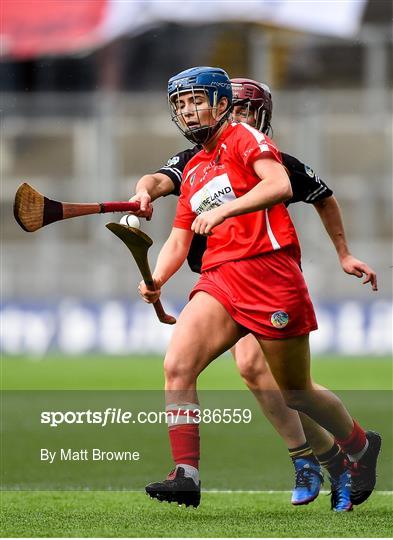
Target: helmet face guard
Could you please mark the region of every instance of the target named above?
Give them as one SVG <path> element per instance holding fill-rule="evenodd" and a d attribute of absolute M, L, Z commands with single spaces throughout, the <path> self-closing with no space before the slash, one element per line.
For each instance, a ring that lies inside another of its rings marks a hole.
<path fill-rule="evenodd" d="M 247 107 L 247 117 L 253 108 L 254 111 L 255 125 L 255 128 L 264 133 L 268 133 L 271 127 L 270 122 L 271 121 L 273 105 L 270 90 L 268 86 L 262 83 L 250 79 L 242 78 L 235 79 L 231 79 L 233 94 L 233 106 L 243 106 Z"/>
<path fill-rule="evenodd" d="M 168 83 L 168 100 L 172 119 L 185 137 L 192 142 L 196 144 L 202 144 L 207 143 L 228 118 L 231 111 L 232 103 L 232 87 L 228 76 L 225 71 L 219 68 L 203 67 L 199 67 L 186 70 L 171 78 Z M 184 113 L 178 110 L 177 105 L 181 99 L 181 95 L 187 93 L 191 93 L 195 108 L 196 117 L 199 125 L 194 127 L 188 127 L 185 121 Z M 201 111 L 210 110 L 211 119 L 215 123 L 207 125 L 202 125 L 200 115 Z M 223 97 L 227 98 L 228 106 L 218 119 L 217 107 Z M 205 104 L 198 106 L 196 103 L 197 97 L 202 93 L 206 97 L 210 106 L 206 107 Z"/>

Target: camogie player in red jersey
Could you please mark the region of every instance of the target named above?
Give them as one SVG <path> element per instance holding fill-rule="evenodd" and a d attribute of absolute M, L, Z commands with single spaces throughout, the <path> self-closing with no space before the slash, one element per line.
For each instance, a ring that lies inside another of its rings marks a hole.
<path fill-rule="evenodd" d="M 353 508 L 350 499 L 350 476 L 344 464 L 345 457 L 331 435 L 307 417 L 287 407 L 267 364 L 257 340 L 253 334 L 248 334 L 231 349 L 241 376 L 255 396 L 265 415 L 285 442 L 295 469 L 295 483 L 290 501 L 295 505 L 308 504 L 318 496 L 323 479 L 321 465 L 327 469 L 331 485 L 331 507 L 335 512 L 349 511 Z M 376 291 L 376 274 L 370 267 L 350 254 L 347 244 L 339 206 L 330 188 L 307 166 L 289 154 L 282 153 L 281 157 L 288 173 L 293 194 L 285 203 L 287 207 L 291 203 L 302 201 L 315 206 L 335 247 L 344 270 L 359 277 L 366 273 L 365 283 L 370 282 Z M 244 121 L 264 133 L 269 132 L 273 106 L 269 88 L 262 83 L 248 79 L 231 79 L 234 105 L 232 117 L 237 121 Z M 137 183 L 136 194 L 131 200 L 138 200 L 146 211 L 151 201 L 168 194 L 180 195 L 182 175 L 186 165 L 203 147 L 197 145 L 175 155 L 155 173 L 144 175 Z M 202 258 L 206 247 L 207 236 L 194 235 L 187 258 L 190 267 L 194 272 L 201 273 Z"/>
<path fill-rule="evenodd" d="M 304 412 L 333 434 L 341 448 L 348 454 L 352 479 L 351 500 L 358 505 L 369 496 L 375 484 L 375 468 L 380 445 L 380 436 L 371 432 L 366 433 L 352 419 L 339 399 L 328 391 L 320 392 L 310 378 L 308 333 L 317 327 L 314 312 L 299 266 L 300 251 L 295 231 L 283 202 L 293 194 L 277 148 L 267 137 L 245 124 L 228 124 L 232 95 L 228 76 L 219 68 L 193 68 L 169 80 L 169 97 L 178 126 L 188 138 L 203 145 L 203 149 L 188 164 L 184 172 L 181 195 L 172 233 L 160 253 L 154 275 L 158 289 L 175 273 L 186 257 L 194 233 L 208 235 L 207 249 L 203 258 L 201 278 L 192 292 L 190 301 L 179 318 L 165 361 L 165 369 L 168 410 L 179 420 L 170 425 L 170 439 L 176 468 L 166 480 L 147 486 L 147 492 L 158 499 L 198 505 L 200 497 L 198 466 L 199 456 L 199 431 L 192 417 L 198 415 L 196 381 L 199 374 L 212 360 L 239 340 L 244 334 L 252 332 L 259 342 L 288 406 Z M 141 293 L 146 301 L 155 301 L 160 293 L 149 293 L 141 282 Z"/>

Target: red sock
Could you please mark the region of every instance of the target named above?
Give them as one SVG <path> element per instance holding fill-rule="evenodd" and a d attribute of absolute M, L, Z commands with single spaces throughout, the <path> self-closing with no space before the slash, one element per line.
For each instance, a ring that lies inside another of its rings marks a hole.
<path fill-rule="evenodd" d="M 367 441 L 365 432 L 358 423 L 354 419 L 354 425 L 352 433 L 348 437 L 344 439 L 335 439 L 336 443 L 340 446 L 343 452 L 351 455 L 359 453 L 365 446 Z"/>
<path fill-rule="evenodd" d="M 200 448 L 199 423 L 194 423 L 196 417 L 200 407 L 196 404 L 174 405 L 167 406 L 167 413 L 171 414 L 167 416 L 169 429 L 169 435 L 173 459 L 176 464 L 185 464 L 190 465 L 198 469 L 200 456 Z"/>
<path fill-rule="evenodd" d="M 188 464 L 198 469 L 199 465 L 200 452 L 199 451 L 200 444 L 199 431 L 199 424 L 193 425 L 183 425 L 170 428 L 169 431 L 170 442 L 171 446 L 173 459 L 176 464 Z"/>

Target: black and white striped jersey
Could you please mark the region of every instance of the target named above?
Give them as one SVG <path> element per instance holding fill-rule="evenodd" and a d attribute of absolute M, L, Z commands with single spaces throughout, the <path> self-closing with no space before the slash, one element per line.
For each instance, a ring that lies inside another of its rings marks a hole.
<path fill-rule="evenodd" d="M 174 189 L 171 194 L 179 196 L 180 192 L 183 171 L 186 165 L 191 159 L 197 153 L 203 148 L 199 146 L 195 146 L 194 148 L 185 150 L 180 152 L 168 160 L 165 166 L 164 166 L 156 172 L 164 174 L 171 179 L 174 185 Z"/>
<path fill-rule="evenodd" d="M 292 198 L 285 202 L 286 206 L 293 203 L 300 202 L 313 204 L 321 200 L 329 197 L 333 195 L 333 192 L 319 176 L 308 166 L 289 154 L 281 153 L 283 164 L 287 170 L 291 185 L 293 194 Z"/>
<path fill-rule="evenodd" d="M 293 195 L 285 204 L 287 206 L 292 203 L 301 202 L 312 204 L 329 197 L 333 195 L 333 192 L 321 178 L 308 166 L 289 154 L 281 153 L 283 164 L 287 170 L 289 178 L 291 183 Z M 201 150 L 201 147 L 195 146 L 194 148 L 185 150 L 180 152 L 168 160 L 167 164 L 156 172 L 164 174 L 172 180 L 174 187 L 172 194 L 176 195 L 180 195 L 182 177 L 182 173 L 187 163 L 195 154 Z M 194 235 L 190 250 L 187 258 L 190 268 L 195 272 L 200 273 L 202 256 L 206 248 L 206 237 L 199 235 Z"/>

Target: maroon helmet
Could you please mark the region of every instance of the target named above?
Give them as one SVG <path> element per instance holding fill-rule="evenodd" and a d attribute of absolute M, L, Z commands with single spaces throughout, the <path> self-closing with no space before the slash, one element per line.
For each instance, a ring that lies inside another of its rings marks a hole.
<path fill-rule="evenodd" d="M 247 105 L 256 110 L 256 129 L 264 133 L 269 132 L 273 106 L 270 90 L 268 86 L 264 84 L 251 79 L 243 78 L 231 79 L 233 98 L 233 105 Z"/>

